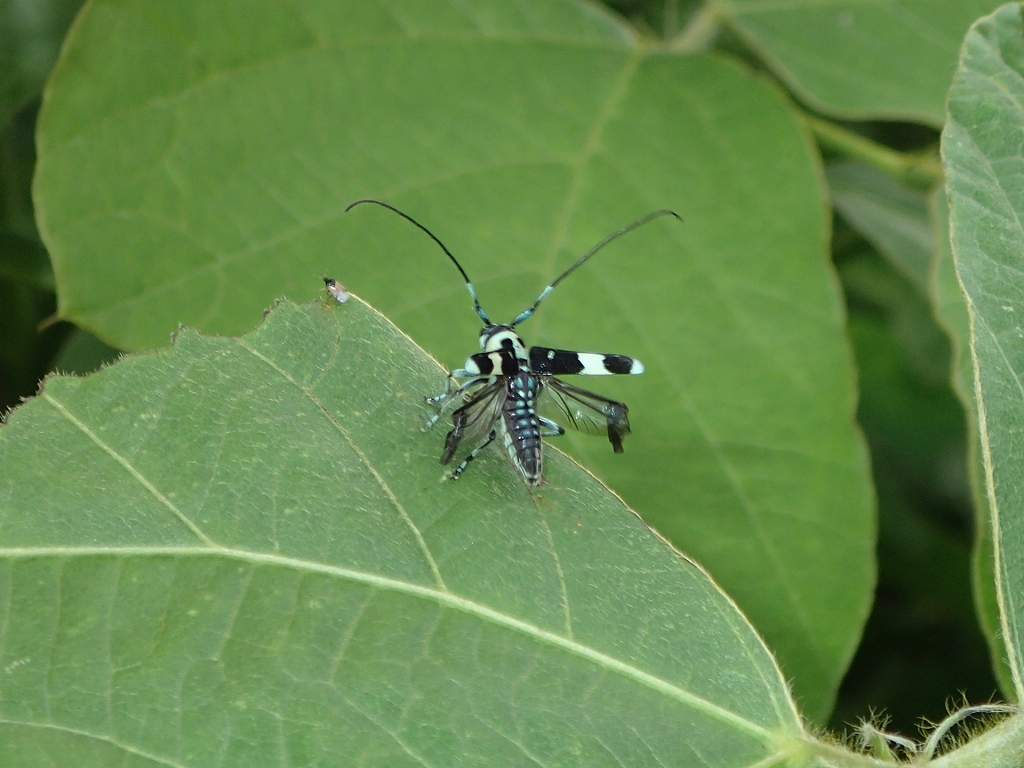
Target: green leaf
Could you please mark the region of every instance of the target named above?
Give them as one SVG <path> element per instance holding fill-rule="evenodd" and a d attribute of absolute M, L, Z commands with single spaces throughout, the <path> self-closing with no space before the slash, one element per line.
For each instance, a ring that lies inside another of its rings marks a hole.
<path fill-rule="evenodd" d="M 858 366 L 860 393 L 857 418 L 870 445 L 879 512 L 879 594 L 830 723 L 840 730 L 871 712 L 885 712 L 886 730 L 913 735 L 923 717 L 938 723 L 948 712 L 950 691 L 956 691 L 968 701 L 985 701 L 995 689 L 984 638 L 978 626 L 971 590 L 971 503 L 967 477 L 965 412 L 950 387 L 950 341 L 934 320 L 932 306 L 923 293 L 861 239 L 844 248 L 839 234 L 836 261 L 847 298 L 849 331 Z"/>
<path fill-rule="evenodd" d="M 864 163 L 851 161 L 828 164 L 826 171 L 833 203 L 837 211 L 899 271 L 924 293 L 927 289 L 933 250 L 932 232 L 929 226 L 926 196 L 900 183 L 888 175 Z"/>
<path fill-rule="evenodd" d="M 645 47 L 606 12 L 582 3 L 542 0 L 427 3 L 399 0 L 383 6 L 353 2 L 215 2 L 188 4 L 96 1 L 74 26 L 40 119 L 37 194 L 41 231 L 54 259 L 62 314 L 120 349 L 155 348 L 182 322 L 210 333 L 235 334 L 252 326 L 273 297 L 309 298 L 325 273 L 366 297 L 447 366 L 457 367 L 476 349 L 479 326 L 457 272 L 426 235 L 386 210 L 364 207 L 342 214 L 355 198 L 378 197 L 398 206 L 428 226 L 462 260 L 492 318 L 510 320 L 577 256 L 610 232 L 655 208 L 674 207 L 685 221 L 659 220 L 613 244 L 563 284 L 522 329 L 529 344 L 637 355 L 648 367 L 644 376 L 592 385 L 595 390 L 628 402 L 634 433 L 620 457 L 602 439 L 568 437 L 562 442 L 680 548 L 695 556 L 736 599 L 777 653 L 808 718 L 824 721 L 867 614 L 873 583 L 873 513 L 865 451 L 851 421 L 856 395 L 835 282 L 827 261 L 828 219 L 817 156 L 781 93 L 720 56 L 678 56 Z"/>
<path fill-rule="evenodd" d="M 1024 639 L 1024 507 L 1020 490 L 1024 480 L 1020 456 L 1024 455 L 1024 392 L 1021 382 L 1024 371 L 1024 320 L 1024 280 L 1021 276 L 1024 250 L 1024 86 L 1024 22 L 1019 4 L 1011 4 L 980 20 L 967 35 L 949 101 L 949 120 L 942 136 L 942 152 L 947 171 L 952 247 L 960 280 L 967 295 L 971 319 L 971 340 L 976 369 L 975 387 L 992 520 L 998 595 L 1004 637 L 1018 701 L 1024 694 L 1022 643 Z"/>
<path fill-rule="evenodd" d="M 88 332 L 80 329 L 75 329 L 64 343 L 55 358 L 51 366 L 51 371 L 66 374 L 72 374 L 80 376 L 93 372 L 104 366 L 114 362 L 121 356 L 120 350 L 110 347 Z"/>
<path fill-rule="evenodd" d="M 668 547 L 592 477 L 552 449 L 547 454 L 550 485 L 530 491 L 497 452 L 483 454 L 461 481 L 442 483 L 436 458 L 440 433 L 421 434 L 422 392 L 444 387 L 443 371 L 383 318 L 354 298 L 349 304 L 280 305 L 257 331 L 240 339 L 208 338 L 184 330 L 169 351 L 128 358 L 86 379 L 51 378 L 40 396 L 14 412 L 0 432 L 0 625 L 5 627 L 0 657 L 0 749 L 9 764 L 312 765 L 350 757 L 365 764 L 414 765 L 749 765 L 764 759 L 802 729 L 780 673 L 755 632 L 700 568 Z"/>
<path fill-rule="evenodd" d="M 955 70 L 960 42 L 969 24 L 992 7 L 988 0 L 883 0 L 866 3 L 859 0 L 720 0 L 715 3 L 721 14 L 801 99 L 815 109 L 836 116 L 853 119 L 891 119 L 919 121 L 940 127 L 945 119 L 945 97 Z"/>
<path fill-rule="evenodd" d="M 937 254 L 931 292 L 937 318 L 946 329 L 953 345 L 952 369 L 954 389 L 967 412 L 968 436 L 968 466 L 976 519 L 973 553 L 972 576 L 975 603 L 980 625 L 988 643 L 993 669 L 1003 695 L 1012 701 L 1016 698 L 1001 627 L 996 589 L 992 524 L 986 491 L 976 403 L 974 397 L 974 374 L 970 351 L 970 319 L 966 300 L 957 278 L 950 242 L 948 205 L 944 187 L 932 195 L 929 204 Z"/>
<path fill-rule="evenodd" d="M 829 165 L 826 169 L 834 204 L 843 217 L 925 295 L 952 343 L 952 384 L 968 416 L 968 465 L 976 520 L 973 559 L 974 602 L 1002 691 L 1008 698 L 1014 695 L 999 624 L 992 559 L 991 523 L 985 494 L 973 390 L 973 373 L 969 350 L 969 322 L 966 302 L 957 280 L 949 245 L 948 220 L 944 189 L 930 196 L 899 183 L 865 163 L 843 162 Z M 936 350 L 934 342 L 920 333 L 921 322 L 912 318 L 916 305 L 913 297 L 895 296 L 883 287 L 867 300 L 884 305 L 894 315 L 892 322 L 912 362 L 926 381 L 934 378 L 930 370 L 944 359 L 944 350 Z M 920 434 L 921 427 L 934 422 L 937 413 L 918 413 L 911 404 L 890 396 L 874 403 L 889 410 L 876 424 L 892 432 L 878 445 L 892 448 L 901 435 L 908 450 L 923 454 L 936 449 L 940 436 Z M 908 519 L 899 529 L 908 541 L 881 542 L 879 547 L 899 552 L 898 560 L 905 564 L 913 546 L 923 550 L 930 539 L 942 547 L 950 547 L 939 532 L 913 528 L 920 524 Z M 905 578 L 923 580 L 932 591 L 939 580 L 924 567 L 914 566 Z M 956 571 L 952 549 L 948 558 L 935 553 L 934 563 L 945 562 L 946 576 Z M 862 364 L 861 407 L 873 395 Z M 914 474 L 898 467 L 898 480 L 905 480 Z M 876 484 L 883 488 L 888 484 L 876 468 Z M 949 598 L 958 592 L 949 586 L 941 591 Z M 920 693 L 922 675 L 911 684 Z M 959 686 L 953 685 L 940 692 L 943 697 Z M 877 351 L 877 344 L 864 345 L 864 349 Z M 920 384 L 913 385 L 916 396 L 920 398 Z M 911 718 L 921 717 L 922 711 L 912 711 Z"/>
<path fill-rule="evenodd" d="M 977 613 L 993 659 L 993 667 L 1005 696 L 1014 696 L 1000 631 L 992 559 L 991 525 L 985 493 L 973 392 L 973 371 L 969 353 L 969 322 L 966 302 L 958 283 L 950 250 L 945 191 L 928 196 L 863 163 L 843 162 L 829 165 L 826 170 L 835 207 L 851 225 L 926 295 L 953 345 L 953 386 L 967 413 L 969 452 L 968 460 L 976 522 L 973 561 L 973 580 Z M 920 452 L 935 449 L 936 439 L 915 433 L 929 420 L 902 404 L 879 421 L 895 433 L 886 441 L 890 447 L 896 434 L 908 436 Z M 908 352 L 923 374 L 944 356 L 912 329 L 913 324 L 896 318 L 893 322 Z M 897 315 L 911 309 L 915 303 L 909 296 L 889 302 Z M 925 568 L 915 567 L 914 572 L 934 587 L 936 580 Z M 935 532 L 913 531 L 919 545 Z M 871 396 L 870 388 L 862 381 L 862 399 Z M 906 560 L 907 543 L 899 543 L 902 559 Z M 879 402 L 892 409 L 895 398 Z M 913 423 L 896 426 L 909 418 Z M 947 596 L 955 590 L 944 589 Z"/>

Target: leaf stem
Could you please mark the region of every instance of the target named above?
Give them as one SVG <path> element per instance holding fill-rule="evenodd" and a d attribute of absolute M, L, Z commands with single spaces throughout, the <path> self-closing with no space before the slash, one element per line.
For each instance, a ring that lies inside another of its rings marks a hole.
<path fill-rule="evenodd" d="M 799 116 L 821 146 L 845 156 L 865 162 L 904 183 L 919 189 L 929 190 L 942 183 L 944 178 L 940 160 L 935 153 L 906 153 L 891 149 L 864 137 L 837 124 L 803 112 Z"/>
<path fill-rule="evenodd" d="M 961 746 L 935 759 L 923 754 L 911 759 L 910 764 L 925 766 L 929 768 L 1019 768 L 1024 750 L 1024 715 L 1017 714 L 1004 720 L 983 733 L 975 735 Z M 809 741 L 809 750 L 798 757 L 804 761 L 791 763 L 811 766 L 834 768 L 895 768 L 908 763 L 891 759 L 884 759 L 851 750 L 838 744 L 821 741 Z"/>
<path fill-rule="evenodd" d="M 1016 714 L 968 741 L 958 748 L 949 752 L 929 763 L 934 768 L 1019 768 L 1024 750 L 1024 715 Z"/>
<path fill-rule="evenodd" d="M 856 752 L 838 744 L 823 741 L 813 742 L 804 764 L 816 768 L 894 768 L 899 764 L 894 761 L 883 760 L 861 752 Z"/>
<path fill-rule="evenodd" d="M 720 22 L 716 11 L 712 3 L 707 3 L 692 15 L 684 28 L 669 41 L 668 50 L 675 52 L 684 52 L 689 53 L 703 51 L 709 48 L 717 36 L 720 26 Z"/>

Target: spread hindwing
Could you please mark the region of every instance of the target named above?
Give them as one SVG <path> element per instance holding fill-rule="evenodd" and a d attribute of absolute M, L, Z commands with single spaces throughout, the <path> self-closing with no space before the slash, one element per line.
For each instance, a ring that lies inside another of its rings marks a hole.
<path fill-rule="evenodd" d="M 546 285 L 536 299 L 508 324 L 493 323 L 483 308 L 466 270 L 438 237 L 415 218 L 384 201 L 364 197 L 348 205 L 345 212 L 364 204 L 376 205 L 398 215 L 433 239 L 458 270 L 483 326 L 479 335 L 481 352 L 470 356 L 461 368 L 450 371 L 446 392 L 424 398 L 436 411 L 424 427 L 429 429 L 447 415 L 452 423 L 439 463 L 447 466 L 465 446 L 471 450 L 448 476 L 456 480 L 483 450 L 500 438 L 512 463 L 531 487 L 542 484 L 542 438 L 563 435 L 566 429 L 554 421 L 538 414 L 537 400 L 543 391 L 574 428 L 597 434 L 606 434 L 615 453 L 622 453 L 622 438 L 630 432 L 627 407 L 621 403 L 562 382 L 555 377 L 561 375 L 612 375 L 644 373 L 642 362 L 624 355 L 534 347 L 527 350 L 515 327 L 530 318 L 558 284 L 612 241 L 663 215 L 682 219 L 671 209 L 659 209 L 639 218 L 602 239 Z M 324 277 L 324 284 L 337 301 L 345 302 L 350 294 L 336 280 Z"/>

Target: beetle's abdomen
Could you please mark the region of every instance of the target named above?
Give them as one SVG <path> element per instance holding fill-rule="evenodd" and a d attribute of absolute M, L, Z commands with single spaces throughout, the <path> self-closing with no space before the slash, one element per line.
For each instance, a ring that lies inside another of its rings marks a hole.
<path fill-rule="evenodd" d="M 540 424 L 536 410 L 536 400 L 539 393 L 539 380 L 526 370 L 506 379 L 507 395 L 502 414 L 505 427 L 505 445 L 510 458 L 520 471 L 530 485 L 539 485 L 542 477 L 542 446 L 540 434 Z"/>

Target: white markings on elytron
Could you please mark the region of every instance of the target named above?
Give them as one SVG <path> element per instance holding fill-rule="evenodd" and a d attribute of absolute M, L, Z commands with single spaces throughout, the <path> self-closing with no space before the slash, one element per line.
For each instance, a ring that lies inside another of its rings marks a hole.
<path fill-rule="evenodd" d="M 546 391 L 551 393 L 553 402 L 578 429 L 606 434 L 616 454 L 622 452 L 622 440 L 630 431 L 627 405 L 560 381 L 558 375 L 578 374 L 589 375 L 638 374 L 644 371 L 642 363 L 628 356 L 578 352 L 534 347 L 528 352 L 515 327 L 530 317 L 559 283 L 609 242 L 662 215 L 680 216 L 667 208 L 647 214 L 601 240 L 547 285 L 534 302 L 506 325 L 492 322 L 482 307 L 466 271 L 439 238 L 412 217 L 389 204 L 378 200 L 364 199 L 349 204 L 345 211 L 363 203 L 372 203 L 398 214 L 433 239 L 458 269 L 473 302 L 473 308 L 484 325 L 478 338 L 483 353 L 469 357 L 462 368 L 450 372 L 446 392 L 424 400 L 437 411 L 425 424 L 429 429 L 444 416 L 451 416 L 453 428 L 447 435 L 440 463 L 448 465 L 465 440 L 472 439 L 478 443 L 448 477 L 455 480 L 484 448 L 500 437 L 514 466 L 530 487 L 542 484 L 542 437 L 565 433 L 563 427 L 537 415 L 536 400 Z M 324 278 L 329 290 L 340 301 L 344 301 L 334 289 L 335 281 Z"/>

